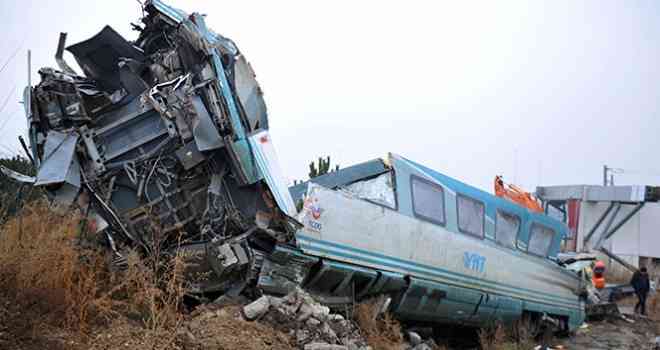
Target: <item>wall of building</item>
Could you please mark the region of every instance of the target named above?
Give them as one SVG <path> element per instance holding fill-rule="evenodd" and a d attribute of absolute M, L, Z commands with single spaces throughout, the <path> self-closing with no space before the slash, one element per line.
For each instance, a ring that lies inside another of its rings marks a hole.
<path fill-rule="evenodd" d="M 616 232 L 604 245 L 608 249 L 634 266 L 639 266 L 640 257 L 646 262 L 649 258 L 660 258 L 660 204 L 654 203 L 648 203 Z M 583 250 L 583 239 L 599 218 L 606 210 L 610 202 L 587 202 L 581 201 L 580 216 L 578 228 L 578 239 L 577 246 L 578 250 Z M 634 205 L 622 205 L 614 221 L 613 226 L 634 209 Z M 587 244 L 587 249 L 596 244 L 608 220 L 607 217 Z M 610 266 L 610 271 L 622 270 L 619 264 L 615 263 Z M 603 260 L 609 263 L 609 257 Z"/>
<path fill-rule="evenodd" d="M 640 234 L 639 239 L 640 243 L 639 254 L 641 256 L 656 258 L 660 258 L 660 204 L 656 203 L 647 203 L 644 208 L 640 212 L 641 216 L 640 227 Z"/>

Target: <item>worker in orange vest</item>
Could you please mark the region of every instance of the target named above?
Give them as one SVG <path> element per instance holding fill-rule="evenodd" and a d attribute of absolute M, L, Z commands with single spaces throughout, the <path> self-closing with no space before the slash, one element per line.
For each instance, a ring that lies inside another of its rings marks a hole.
<path fill-rule="evenodd" d="M 606 284 L 604 273 L 605 273 L 605 265 L 603 261 L 598 260 L 595 264 L 593 270 L 592 278 L 592 282 L 595 288 L 597 289 L 601 289 L 605 288 L 605 284 Z"/>

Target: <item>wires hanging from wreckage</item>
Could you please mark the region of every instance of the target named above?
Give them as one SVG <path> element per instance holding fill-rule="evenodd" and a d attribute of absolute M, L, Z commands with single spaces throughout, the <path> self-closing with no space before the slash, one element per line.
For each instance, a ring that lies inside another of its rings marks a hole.
<path fill-rule="evenodd" d="M 156 241 L 163 251 L 183 250 L 199 257 L 196 270 L 212 274 L 196 286 L 201 291 L 239 290 L 255 279 L 264 255 L 270 252 L 275 244 L 293 240 L 295 208 L 279 170 L 270 138 L 265 103 L 251 67 L 232 41 L 207 29 L 203 15 L 188 15 L 159 1 L 146 1 L 142 26 L 133 25 L 140 34 L 135 42 L 129 42 L 108 26 L 91 39 L 65 48 L 74 56 L 85 76 L 76 73 L 63 59 L 66 34 L 60 36 L 56 60 L 60 69 L 43 68 L 38 71 L 42 82 L 25 90 L 25 105 L 32 156 L 38 171 L 33 185 L 45 188 L 53 201 L 63 205 L 80 205 L 95 221 L 95 231 L 104 237 L 118 264 L 122 262 L 126 247 L 138 247 L 148 254 Z"/>

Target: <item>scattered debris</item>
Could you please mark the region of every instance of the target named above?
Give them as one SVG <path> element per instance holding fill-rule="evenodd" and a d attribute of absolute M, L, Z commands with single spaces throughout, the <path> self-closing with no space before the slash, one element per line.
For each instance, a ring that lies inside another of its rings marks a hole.
<path fill-rule="evenodd" d="M 299 288 L 283 297 L 263 296 L 255 301 L 243 307 L 243 313 L 247 319 L 260 319 L 260 321 L 271 325 L 276 329 L 289 333 L 296 340 L 296 344 L 302 349 L 333 349 L 364 350 L 369 349 L 356 324 L 352 321 L 339 314 L 331 313 L 330 309 L 313 299 L 310 294 Z"/>
<path fill-rule="evenodd" d="M 270 297 L 266 296 L 261 297 L 243 308 L 243 314 L 247 320 L 254 320 L 262 316 L 267 312 L 271 305 Z"/>

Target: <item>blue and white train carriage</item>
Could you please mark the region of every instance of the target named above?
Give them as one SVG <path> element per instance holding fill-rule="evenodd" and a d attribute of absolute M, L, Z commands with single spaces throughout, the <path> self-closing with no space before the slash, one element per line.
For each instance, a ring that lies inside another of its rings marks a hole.
<path fill-rule="evenodd" d="M 539 316 L 544 314 L 559 320 L 564 329 L 573 330 L 584 321 L 584 304 L 579 296 L 580 280 L 575 274 L 555 263 L 561 240 L 567 229 L 562 223 L 545 215 L 534 213 L 513 203 L 470 186 L 392 153 L 387 160 L 374 160 L 319 177 L 290 189 L 294 200 L 305 199 L 298 218 L 305 226 L 296 233 L 297 248 L 278 247 L 281 266 L 298 263 L 298 276 L 304 275 L 304 286 L 332 300 L 355 297 L 359 299 L 384 294 L 392 297 L 391 309 L 400 319 L 421 322 L 454 323 L 479 326 L 495 321 L 509 322 L 519 319 L 524 315 Z M 260 278 L 263 287 L 276 284 L 274 279 Z M 270 262 L 270 271 L 278 262 Z"/>

